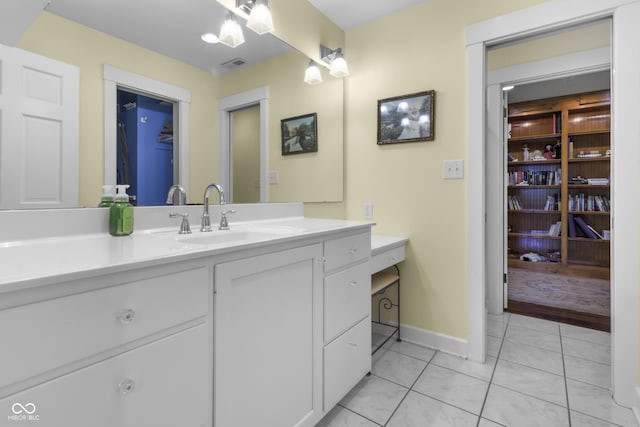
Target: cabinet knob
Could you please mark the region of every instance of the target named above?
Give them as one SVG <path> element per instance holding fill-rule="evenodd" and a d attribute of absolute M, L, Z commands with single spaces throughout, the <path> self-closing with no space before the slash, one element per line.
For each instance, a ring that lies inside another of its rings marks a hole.
<path fill-rule="evenodd" d="M 349 251 L 349 252 L 351 255 L 355 255 L 358 251 L 358 249 L 356 248 L 351 248 Z"/>
<path fill-rule="evenodd" d="M 135 318 L 135 311 L 131 309 L 125 309 L 120 312 L 117 316 L 118 320 L 123 324 L 128 324 L 132 322 Z"/>
<path fill-rule="evenodd" d="M 326 258 L 324 257 L 321 257 L 317 258 L 317 260 L 318 264 L 322 265 L 326 264 Z"/>
<path fill-rule="evenodd" d="M 351 287 L 355 287 L 356 286 L 358 282 L 356 281 L 350 281 L 349 284 Z"/>
<path fill-rule="evenodd" d="M 122 380 L 118 385 L 118 388 L 121 394 L 125 395 L 131 392 L 135 389 L 136 384 L 135 383 L 132 379 L 126 379 Z"/>
<path fill-rule="evenodd" d="M 350 346 L 355 349 L 356 348 L 358 347 L 358 344 L 354 343 L 349 343 Z"/>

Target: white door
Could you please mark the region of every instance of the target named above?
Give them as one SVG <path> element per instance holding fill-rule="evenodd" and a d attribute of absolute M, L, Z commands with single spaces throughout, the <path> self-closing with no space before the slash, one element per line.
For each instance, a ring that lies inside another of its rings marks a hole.
<path fill-rule="evenodd" d="M 79 71 L 77 67 L 19 49 L 0 45 L 0 209 L 68 208 L 78 206 L 78 179 Z"/>

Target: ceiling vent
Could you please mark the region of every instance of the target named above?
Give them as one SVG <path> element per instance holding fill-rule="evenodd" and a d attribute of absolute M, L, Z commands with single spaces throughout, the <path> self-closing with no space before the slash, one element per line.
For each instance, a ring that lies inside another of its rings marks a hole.
<path fill-rule="evenodd" d="M 239 67 L 245 64 L 247 62 L 241 58 L 235 58 L 233 59 L 225 62 L 221 64 L 221 67 L 229 69 L 232 68 Z"/>

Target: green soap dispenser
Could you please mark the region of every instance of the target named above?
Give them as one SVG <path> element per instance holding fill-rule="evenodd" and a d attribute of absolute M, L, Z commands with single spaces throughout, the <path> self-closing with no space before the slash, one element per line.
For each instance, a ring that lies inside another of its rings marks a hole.
<path fill-rule="evenodd" d="M 101 197 L 101 201 L 98 206 L 99 207 L 109 207 L 113 204 L 114 198 L 114 186 L 112 185 L 104 185 L 102 186 L 103 192 Z"/>
<path fill-rule="evenodd" d="M 112 236 L 123 236 L 130 235 L 133 230 L 133 207 L 129 202 L 129 197 L 125 190 L 130 186 L 128 185 L 116 185 L 116 193 L 113 204 L 109 208 L 109 231 Z"/>

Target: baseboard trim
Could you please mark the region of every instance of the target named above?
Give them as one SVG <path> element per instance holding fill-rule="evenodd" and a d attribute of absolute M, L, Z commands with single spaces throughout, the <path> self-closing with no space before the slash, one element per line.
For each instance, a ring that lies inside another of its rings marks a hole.
<path fill-rule="evenodd" d="M 401 340 L 438 350 L 448 353 L 467 358 L 468 354 L 468 341 L 454 337 L 407 325 L 401 324 L 400 328 Z"/>

